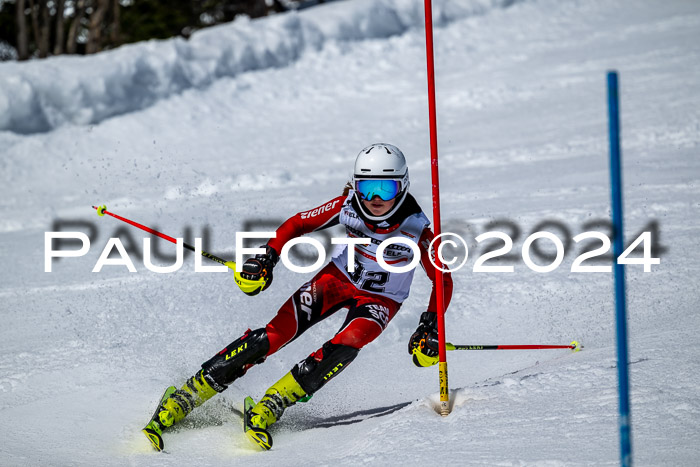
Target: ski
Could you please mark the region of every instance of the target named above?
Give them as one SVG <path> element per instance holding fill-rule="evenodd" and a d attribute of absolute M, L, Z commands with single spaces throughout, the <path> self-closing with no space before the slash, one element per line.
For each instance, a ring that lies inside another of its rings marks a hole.
<path fill-rule="evenodd" d="M 252 408 L 256 405 L 254 400 L 250 397 L 246 397 L 244 401 L 243 420 L 243 427 L 246 437 L 252 442 L 261 448 L 261 450 L 270 450 L 273 444 L 271 435 L 264 429 L 253 426 L 250 420 L 252 413 Z"/>
<path fill-rule="evenodd" d="M 162 437 L 162 429 L 160 425 L 158 416 L 159 416 L 160 409 L 164 402 L 176 391 L 176 387 L 170 386 L 165 391 L 160 399 L 157 407 L 149 423 L 142 430 L 151 443 L 154 449 L 161 452 L 164 448 L 164 443 Z"/>

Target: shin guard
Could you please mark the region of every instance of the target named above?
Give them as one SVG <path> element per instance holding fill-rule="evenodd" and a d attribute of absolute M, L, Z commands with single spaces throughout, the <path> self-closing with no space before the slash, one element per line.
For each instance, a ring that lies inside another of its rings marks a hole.
<path fill-rule="evenodd" d="M 230 344 L 216 355 L 202 365 L 203 372 L 208 377 L 210 382 L 213 382 L 212 387 L 218 392 L 225 390 L 231 383 L 244 374 L 252 365 L 263 362 L 270 347 L 265 327 L 254 331 L 249 330 L 241 337 Z"/>
<path fill-rule="evenodd" d="M 334 344 L 329 341 L 324 344 L 323 347 L 299 363 L 291 370 L 291 374 L 308 395 L 312 395 L 332 378 L 339 373 L 348 365 L 353 361 L 359 352 L 359 349 L 340 344 Z"/>

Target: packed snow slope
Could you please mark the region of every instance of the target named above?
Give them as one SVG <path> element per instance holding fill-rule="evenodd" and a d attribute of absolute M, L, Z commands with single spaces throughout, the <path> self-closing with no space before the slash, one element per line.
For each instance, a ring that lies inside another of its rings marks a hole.
<path fill-rule="evenodd" d="M 198 33 L 188 42 L 175 40 L 133 45 L 92 57 L 65 57 L 20 64 L 0 63 L 0 257 L 0 465 L 297 465 L 447 463 L 454 465 L 613 465 L 618 462 L 617 389 L 612 278 L 610 273 L 571 273 L 572 262 L 584 250 L 572 237 L 589 229 L 606 232 L 609 204 L 605 71 L 620 70 L 627 242 L 654 225 L 660 263 L 646 274 L 638 264 L 627 267 L 633 447 L 638 466 L 695 466 L 700 464 L 700 351 L 697 344 L 700 267 L 700 79 L 700 4 L 694 1 L 622 0 L 436 1 L 435 51 L 437 79 L 443 230 L 462 234 L 472 248 L 466 266 L 453 274 L 456 289 L 446 319 L 447 341 L 469 344 L 567 344 L 575 338 L 585 345 L 583 352 L 553 351 L 450 352 L 448 359 L 453 414 L 443 419 L 434 410 L 438 387 L 437 370 L 414 368 L 405 347 L 430 294 L 430 284 L 419 269 L 410 297 L 384 333 L 360 352 L 357 360 L 306 403 L 291 408 L 273 429 L 274 449 L 261 454 L 245 440 L 239 422 L 243 396 L 261 397 L 267 387 L 333 335 L 345 318 L 342 311 L 312 329 L 196 411 L 176 431 L 165 433 L 166 453 L 155 453 L 140 432 L 165 386 L 182 384 L 202 363 L 248 329 L 265 325 L 285 299 L 310 277 L 277 267 L 272 288 L 256 297 L 243 296 L 228 273 L 196 273 L 191 253 L 178 273 L 157 274 L 146 269 L 140 254 L 131 254 L 137 273 L 112 264 L 91 272 L 109 238 L 117 236 L 141 250 L 142 233 L 110 217 L 98 218 L 91 206 L 97 204 L 174 236 L 200 236 L 208 227 L 210 251 L 232 257 L 237 230 L 270 230 L 293 213 L 317 206 L 340 193 L 359 149 L 377 140 L 397 144 L 409 158 L 412 192 L 430 216 L 430 172 L 422 1 L 338 1 L 300 13 L 234 23 Z M 540 229 L 554 232 L 568 247 L 564 262 L 551 273 L 533 273 L 519 256 L 525 237 Z M 488 249 L 473 239 L 488 230 L 503 230 L 513 237 L 513 273 L 474 273 L 475 260 Z M 44 272 L 45 231 L 94 229 L 88 255 L 52 261 L 52 273 Z M 172 255 L 175 247 L 159 240 L 159 251 Z"/>

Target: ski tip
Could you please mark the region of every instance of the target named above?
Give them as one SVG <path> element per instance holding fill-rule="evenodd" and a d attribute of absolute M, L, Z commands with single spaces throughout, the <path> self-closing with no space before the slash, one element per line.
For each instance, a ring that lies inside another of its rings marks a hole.
<path fill-rule="evenodd" d="M 583 347 L 579 342 L 574 340 L 575 341 L 572 341 L 570 345 L 572 349 L 573 352 L 577 352 L 581 350 Z"/>
<path fill-rule="evenodd" d="M 269 433 L 265 430 L 259 428 L 247 427 L 245 433 L 247 437 L 250 441 L 258 446 L 261 450 L 266 451 L 271 449 L 273 443 L 272 438 Z"/>
<path fill-rule="evenodd" d="M 150 441 L 153 447 L 156 451 L 161 452 L 164 448 L 164 443 L 162 437 L 153 429 L 148 427 L 144 427 L 142 431 Z"/>
<path fill-rule="evenodd" d="M 250 422 L 251 410 L 256 404 L 254 400 L 249 396 L 244 399 L 243 424 L 244 433 L 250 441 L 264 451 L 270 450 L 273 444 L 271 435 L 265 429 L 253 426 Z"/>

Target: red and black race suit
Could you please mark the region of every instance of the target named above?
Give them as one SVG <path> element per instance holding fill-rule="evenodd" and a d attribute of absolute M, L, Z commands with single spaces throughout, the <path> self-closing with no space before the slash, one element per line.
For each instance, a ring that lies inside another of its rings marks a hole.
<path fill-rule="evenodd" d="M 271 355 L 315 324 L 343 308 L 348 308 L 347 317 L 337 334 L 331 339 L 331 343 L 359 349 L 379 336 L 397 312 L 408 294 L 415 269 L 400 273 L 387 271 L 378 264 L 376 257 L 378 244 L 391 237 L 403 237 L 417 244 L 420 254 L 420 263 L 433 285 L 428 311 L 437 311 L 435 282 L 436 270 L 430 261 L 428 247 L 433 237 L 427 218 L 409 194 L 402 208 L 404 215 L 392 216 L 387 222 L 376 224 L 367 223 L 352 205 L 353 191 L 347 196 L 340 196 L 314 209 L 298 213 L 287 220 L 276 230 L 276 237 L 267 243 L 279 252 L 288 240 L 315 231 L 339 224 L 344 225 L 348 238 L 369 238 L 367 245 L 353 245 L 355 268 L 348 267 L 348 246 L 311 279 L 299 288 L 285 303 L 266 327 L 270 345 L 267 355 Z M 397 243 L 384 250 L 384 261 L 390 265 L 402 266 L 412 263 L 414 251 L 403 243 Z M 452 293 L 452 282 L 450 273 L 443 273 L 445 308 L 449 304 Z"/>

